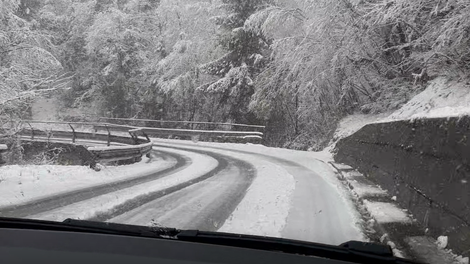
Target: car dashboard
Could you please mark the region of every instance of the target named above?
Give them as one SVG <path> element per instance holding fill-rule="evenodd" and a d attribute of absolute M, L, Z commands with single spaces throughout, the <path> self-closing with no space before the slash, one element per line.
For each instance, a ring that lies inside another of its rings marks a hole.
<path fill-rule="evenodd" d="M 90 233 L 68 232 L 60 232 L 47 230 L 13 229 L 0 229 L 0 255 L 3 263 L 68 263 L 111 263 L 115 264 L 126 263 L 166 263 L 170 264 L 187 263 L 271 263 L 289 263 L 330 264 L 349 263 L 330 259 L 267 251 L 181 241 L 170 239 L 161 239 Z"/>

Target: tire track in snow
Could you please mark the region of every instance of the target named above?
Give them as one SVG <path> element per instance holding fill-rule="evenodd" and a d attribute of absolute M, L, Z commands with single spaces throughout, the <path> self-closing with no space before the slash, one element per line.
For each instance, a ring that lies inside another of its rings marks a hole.
<path fill-rule="evenodd" d="M 218 164 L 216 168 L 194 179 L 157 191 L 131 199 L 107 212 L 99 214 L 95 217 L 88 219 L 94 221 L 106 221 L 120 216 L 133 210 L 139 210 L 137 209 L 166 196 L 185 190 L 187 188 L 203 182 L 217 175 L 223 174 L 226 171 L 231 170 L 235 167 L 238 168 L 238 175 L 233 176 L 240 177 L 241 184 L 235 184 L 235 188 L 229 191 L 222 204 L 218 204 L 207 210 L 207 216 L 203 219 L 212 219 L 219 223 L 223 223 L 230 215 L 244 197 L 256 174 L 254 167 L 250 164 L 240 160 L 216 153 L 208 151 L 199 150 L 154 144 L 154 146 L 180 150 L 187 151 L 209 156 L 217 160 Z M 202 223 L 200 215 L 193 220 L 199 221 L 201 226 L 209 226 L 203 220 Z M 205 191 L 203 189 L 198 191 Z"/>
<path fill-rule="evenodd" d="M 285 238 L 330 244 L 339 244 L 349 240 L 360 240 L 364 239 L 361 231 L 356 222 L 355 212 L 351 202 L 348 197 L 342 196 L 350 193 L 343 193 L 320 175 L 321 168 L 314 168 L 308 167 L 303 163 L 288 157 L 281 157 L 248 150 L 243 150 L 229 147 L 215 146 L 178 142 L 172 142 L 170 143 L 162 143 L 162 145 L 169 144 L 211 150 L 218 150 L 250 155 L 254 158 L 259 158 L 272 162 L 281 166 L 295 178 L 295 190 L 292 196 L 291 206 L 287 217 L 286 224 L 281 232 L 281 236 Z M 323 163 L 312 158 L 312 163 Z M 339 182 L 337 188 L 343 188 Z"/>
<path fill-rule="evenodd" d="M 5 217 L 24 217 L 41 213 L 82 201 L 113 192 L 158 179 L 175 173 L 183 169 L 191 164 L 191 161 L 186 157 L 169 152 L 152 150 L 153 153 L 160 153 L 164 156 L 172 158 L 176 160 L 175 164 L 167 168 L 146 175 L 123 180 L 85 188 L 47 197 L 26 203 L 18 205 L 9 206 L 0 208 L 0 216 Z"/>

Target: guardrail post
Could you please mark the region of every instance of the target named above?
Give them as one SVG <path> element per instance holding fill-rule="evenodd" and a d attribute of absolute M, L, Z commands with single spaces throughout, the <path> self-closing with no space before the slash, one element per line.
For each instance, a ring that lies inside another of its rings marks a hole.
<path fill-rule="evenodd" d="M 48 146 L 50 143 L 50 139 L 52 135 L 52 130 L 47 131 L 46 129 L 47 137 L 48 138 L 47 141 Z"/>
<path fill-rule="evenodd" d="M 146 134 L 142 129 L 142 134 L 145 136 L 149 143 L 150 141 L 151 143 L 151 141 L 148 135 L 147 136 L 147 132 Z"/>
<path fill-rule="evenodd" d="M 29 126 L 31 130 L 31 139 L 34 140 L 34 130 L 29 122 L 26 123 L 29 125 Z"/>
<path fill-rule="evenodd" d="M 76 136 L 75 131 L 73 126 L 69 123 L 68 125 L 69 125 L 72 130 L 73 134 L 72 142 L 75 143 L 76 141 Z"/>
<path fill-rule="evenodd" d="M 108 125 L 105 125 L 106 128 L 108 133 L 107 142 L 107 146 L 110 146 L 110 139 L 111 135 Z"/>
<path fill-rule="evenodd" d="M 129 131 L 129 133 L 134 142 L 134 145 L 138 145 L 138 139 L 136 135 L 135 136 L 135 132 L 133 132 Z"/>

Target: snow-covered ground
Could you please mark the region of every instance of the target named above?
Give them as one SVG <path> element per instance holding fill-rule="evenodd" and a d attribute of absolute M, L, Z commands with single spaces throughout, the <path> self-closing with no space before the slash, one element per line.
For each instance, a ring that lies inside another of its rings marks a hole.
<path fill-rule="evenodd" d="M 375 123 L 422 118 L 450 117 L 470 115 L 470 85 L 460 82 L 454 81 L 450 81 L 443 77 L 439 77 L 432 81 L 426 89 L 415 96 L 408 102 L 399 109 L 393 112 L 373 115 L 358 114 L 354 114 L 346 117 L 341 120 L 334 135 L 334 141 L 349 136 L 364 126 L 370 123 Z"/>
<path fill-rule="evenodd" d="M 66 192 L 106 183 L 109 183 L 128 178 L 138 177 L 146 174 L 164 169 L 174 165 L 176 161 L 159 157 L 153 157 L 150 163 L 148 158 L 144 157 L 141 162 L 129 165 L 115 166 L 104 166 L 101 171 L 97 172 L 85 166 L 36 165 L 12 165 L 0 167 L 0 207 L 19 204 Z"/>
<path fill-rule="evenodd" d="M 362 114 L 356 114 L 350 115 L 346 117 L 341 120 L 335 133 L 333 139 L 335 140 L 346 137 L 354 133 L 364 126 L 370 123 L 373 123 L 381 121 L 390 115 L 390 113 L 385 113 L 381 114 L 370 115 Z"/>
<path fill-rule="evenodd" d="M 195 178 L 213 169 L 218 164 L 212 157 L 189 151 L 175 149 L 171 147 L 208 151 L 250 163 L 256 171 L 256 176 L 241 202 L 218 230 L 228 232 L 280 237 L 333 244 L 337 244 L 350 240 L 366 240 L 360 228 L 362 219 L 356 211 L 347 191 L 338 180 L 334 172 L 326 162 L 331 160 L 331 154 L 327 152 L 304 152 L 266 147 L 261 145 L 226 143 L 215 143 L 157 139 L 156 143 L 167 147 L 158 146 L 154 148 L 183 155 L 191 160 L 191 164 L 178 172 L 156 180 L 92 198 L 28 217 L 37 219 L 60 220 L 67 218 L 88 219 L 101 214 L 110 212 L 127 201 L 146 194 L 164 189 Z M 147 164 L 145 160 L 140 163 L 132 165 L 106 168 L 99 172 L 77 166 L 13 166 L 1 167 L 0 172 L 5 175 L 0 183 L 1 194 L 0 207 L 22 203 L 64 192 L 135 176 L 135 174 L 164 169 L 175 163 L 161 160 Z M 203 190 L 218 193 L 231 182 L 230 177 L 226 180 L 210 181 L 188 187 L 185 191 L 166 196 L 154 204 L 164 206 L 156 211 L 151 207 L 152 212 L 165 213 L 156 218 L 166 223 L 188 223 L 199 208 L 203 209 L 214 202 L 206 194 L 194 189 L 199 187 Z M 146 222 L 147 217 L 134 217 L 127 215 L 120 220 Z M 180 210 L 196 202 L 196 209 Z M 175 218 L 176 210 L 180 219 L 172 222 Z M 179 202 L 170 206 L 165 202 Z M 185 192 L 193 194 L 188 196 Z"/>
<path fill-rule="evenodd" d="M 169 176 L 121 190 L 103 195 L 46 212 L 27 217 L 31 218 L 47 220 L 62 221 L 67 218 L 84 219 L 92 218 L 101 213 L 105 213 L 110 211 L 114 208 L 133 198 L 170 187 L 188 181 L 208 172 L 217 166 L 217 161 L 210 157 L 196 153 L 171 149 L 163 149 L 166 151 L 185 156 L 192 161 L 190 165 L 174 175 Z"/>
<path fill-rule="evenodd" d="M 377 202 L 372 202 L 364 199 L 364 203 L 368 210 L 376 220 L 380 223 L 403 222 L 411 222 L 411 220 L 406 213 L 395 205 L 391 203 Z"/>
<path fill-rule="evenodd" d="M 434 80 L 425 90 L 414 97 L 411 100 L 398 110 L 382 121 L 388 121 L 406 119 L 422 118 L 443 117 L 469 115 L 470 113 L 470 85 L 455 81 L 450 81 L 442 77 Z"/>

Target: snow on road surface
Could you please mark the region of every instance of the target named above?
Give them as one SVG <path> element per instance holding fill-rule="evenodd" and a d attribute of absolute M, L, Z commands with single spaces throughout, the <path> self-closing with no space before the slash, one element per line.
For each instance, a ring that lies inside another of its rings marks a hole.
<path fill-rule="evenodd" d="M 162 197 L 116 216 L 110 220 L 133 224 L 147 224 L 154 223 L 179 228 L 201 226 L 208 229 L 228 232 L 280 237 L 331 244 L 338 244 L 351 240 L 366 240 L 360 228 L 361 224 L 360 215 L 356 211 L 347 191 L 339 181 L 329 165 L 325 162 L 332 159 L 328 152 L 315 153 L 265 147 L 261 145 L 243 144 L 199 143 L 177 140 L 158 140 L 154 141 L 159 145 L 166 145 L 166 149 L 159 146 L 153 148 L 190 157 L 192 163 L 178 172 L 153 181 L 141 184 L 41 213 L 27 216 L 31 218 L 62 221 L 67 218 L 89 219 L 101 214 L 111 212 L 124 203 L 137 197 L 186 182 L 210 171 L 217 165 L 217 161 L 207 155 L 171 148 L 176 147 L 213 152 L 250 163 L 256 170 L 256 176 L 245 194 L 235 193 L 229 197 L 244 197 L 236 208 L 231 209 L 224 219 L 220 219 L 228 200 L 227 195 L 237 184 L 237 168 L 233 168 L 208 179 Z M 10 202 L 1 201 L 6 205 L 28 201 L 63 191 L 90 186 L 92 177 L 80 170 L 86 170 L 93 175 L 104 175 L 82 167 L 69 167 L 64 172 L 57 166 L 52 167 L 48 174 L 55 174 L 53 178 L 40 175 L 38 180 L 34 180 L 38 175 L 31 168 L 28 176 L 24 177 L 25 171 L 13 166 L 5 168 L 17 172 L 16 176 L 8 177 L 6 186 L 13 188 L 8 195 L 3 194 Z M 126 177 L 126 169 L 118 168 L 114 173 L 121 179 Z M 151 166 L 144 163 L 145 169 L 156 170 Z M 71 177 L 63 176 L 70 171 L 74 171 Z M 26 198 L 14 197 L 20 195 L 22 190 Z M 207 216 L 216 216 L 217 220 L 212 221 Z M 44 190 L 51 190 L 47 195 Z M 139 167 L 139 163 L 131 171 Z M 16 181 L 21 179 L 21 185 Z M 78 177 L 79 173 L 85 176 Z"/>
<path fill-rule="evenodd" d="M 209 205 L 218 201 L 222 201 L 219 196 L 228 186 L 229 182 L 223 176 L 224 180 L 215 180 L 211 179 L 195 184 L 176 192 L 170 194 L 120 215 L 109 220 L 109 222 L 133 224 L 146 226 L 151 225 L 170 227 L 175 227 L 183 229 L 196 229 L 208 231 L 200 226 L 194 227 L 196 218 L 204 213 L 205 206 Z M 210 219 L 204 219 L 212 225 L 209 230 L 219 226 L 219 223 Z M 230 172 L 236 174 L 236 171 Z"/>
<path fill-rule="evenodd" d="M 321 153 L 305 152 L 265 147 L 260 145 L 198 142 L 156 139 L 153 141 L 158 144 L 167 144 L 173 146 L 183 146 L 187 148 L 205 149 L 245 160 L 255 165 L 258 171 L 257 180 L 261 177 L 267 179 L 272 172 L 271 170 L 262 170 L 257 163 L 263 166 L 268 163 L 282 168 L 284 180 L 289 181 L 285 171 L 292 177 L 289 184 L 276 184 L 271 186 L 263 185 L 261 179 L 259 184 L 253 183 L 244 199 L 220 231 L 228 231 L 232 230 L 246 234 L 263 235 L 267 232 L 271 235 L 294 239 L 332 244 L 338 244 L 351 240 L 366 240 L 360 228 L 361 223 L 360 216 L 355 209 L 353 203 L 349 197 L 350 194 L 337 179 L 335 174 L 329 165 L 317 159 L 332 160 L 328 153 Z M 277 199 L 284 199 L 281 207 L 270 206 Z M 264 192 L 265 196 L 262 200 L 253 201 L 259 194 Z M 253 223 L 253 218 L 262 219 L 270 219 L 271 221 L 257 221 Z M 246 218 L 251 214 L 255 214 L 256 216 Z M 293 189 L 286 193 L 289 188 Z M 242 226 L 249 228 L 240 228 Z M 269 191 L 265 190 L 270 187 Z"/>
<path fill-rule="evenodd" d="M 226 222 L 219 230 L 220 232 L 239 233 L 250 233 L 265 236 L 278 237 L 282 236 L 281 232 L 285 226 L 291 201 L 292 193 L 295 187 L 295 183 L 292 176 L 283 167 L 261 160 L 253 162 L 257 171 L 257 176 L 248 191 L 245 197 Z"/>
<path fill-rule="evenodd" d="M 281 231 L 285 227 L 291 200 L 292 193 L 295 187 L 295 183 L 292 176 L 282 167 L 263 160 L 252 161 L 257 171 L 257 176 L 248 191 L 245 197 L 226 222 L 219 230 L 220 232 L 241 233 L 253 233 L 264 236 L 281 237 Z"/>
<path fill-rule="evenodd" d="M 39 214 L 27 216 L 29 218 L 58 221 L 62 221 L 67 218 L 83 219 L 87 219 L 95 217 L 101 213 L 106 213 L 113 210 L 115 207 L 120 205 L 129 200 L 148 193 L 164 189 L 195 178 L 198 176 L 208 172 L 217 166 L 217 161 L 210 157 L 196 153 L 172 149 L 159 149 L 188 157 L 192 161 L 190 165 L 184 168 L 174 175 L 170 175 L 153 181 L 141 184 L 114 192 L 99 196 L 93 198 Z"/>
<path fill-rule="evenodd" d="M 170 194 L 154 200 L 109 220 L 109 222 L 130 223 L 141 225 L 151 225 L 177 227 L 183 229 L 192 229 L 210 231 L 215 231 L 224 223 L 243 197 L 255 176 L 255 172 L 250 164 L 241 162 L 230 157 L 223 157 L 229 164 L 218 173 L 207 179 Z"/>
<path fill-rule="evenodd" d="M 246 161 L 252 164 L 256 170 L 256 177 L 248 190 L 246 195 L 239 205 L 223 225 L 218 231 L 225 232 L 251 234 L 281 237 L 281 232 L 285 225 L 290 205 L 290 198 L 295 185 L 294 178 L 281 167 L 266 161 L 255 158 L 251 155 L 237 153 L 225 150 L 215 149 L 210 149 L 210 151 Z M 184 144 L 184 148 L 201 149 L 197 146 Z M 155 142 L 159 145 L 165 145 L 166 142 L 159 141 Z M 176 144 L 169 143 L 168 146 L 175 146 Z M 175 143 L 180 143 L 183 141 L 176 141 Z"/>
<path fill-rule="evenodd" d="M 0 208 L 6 206 L 14 205 L 36 200 L 54 195 L 106 183 L 116 182 L 123 179 L 142 176 L 152 172 L 163 170 L 172 166 L 176 163 L 176 160 L 163 156 L 154 156 L 150 162 L 148 158 L 144 157 L 141 162 L 129 165 L 115 166 L 104 166 L 101 171 L 97 172 L 85 166 L 40 165 L 16 165 L 2 166 L 0 169 Z"/>

